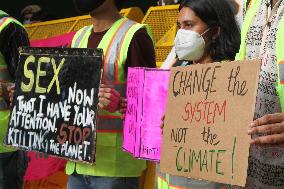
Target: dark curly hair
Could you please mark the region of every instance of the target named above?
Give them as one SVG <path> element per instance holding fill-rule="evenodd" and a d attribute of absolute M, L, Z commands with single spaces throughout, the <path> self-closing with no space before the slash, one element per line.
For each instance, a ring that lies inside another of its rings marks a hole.
<path fill-rule="evenodd" d="M 235 11 L 230 0 L 186 0 L 180 5 L 180 9 L 187 7 L 193 10 L 197 16 L 211 28 L 218 27 L 220 28 L 220 35 L 214 40 L 210 44 L 209 49 L 211 57 L 214 61 L 233 60 L 235 59 L 235 56 L 239 49 L 240 45 L 241 38 L 240 34 L 240 30 L 235 19 L 234 14 Z"/>

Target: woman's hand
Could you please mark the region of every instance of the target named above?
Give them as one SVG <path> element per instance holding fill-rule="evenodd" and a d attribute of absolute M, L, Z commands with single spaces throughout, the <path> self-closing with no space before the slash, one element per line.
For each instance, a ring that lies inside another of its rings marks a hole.
<path fill-rule="evenodd" d="M 113 87 L 106 85 L 102 84 L 99 90 L 99 101 L 98 106 L 102 109 L 106 110 L 110 112 L 114 112 L 117 111 L 120 103 L 121 99 L 120 93 L 113 88 Z"/>
<path fill-rule="evenodd" d="M 280 146 L 284 147 L 284 113 L 274 113 L 276 114 L 272 114 L 266 115 L 258 119 L 251 123 L 250 128 L 247 133 L 250 135 L 258 134 L 263 135 L 265 136 L 259 136 L 251 140 L 251 144 L 260 145 L 267 145 Z"/>

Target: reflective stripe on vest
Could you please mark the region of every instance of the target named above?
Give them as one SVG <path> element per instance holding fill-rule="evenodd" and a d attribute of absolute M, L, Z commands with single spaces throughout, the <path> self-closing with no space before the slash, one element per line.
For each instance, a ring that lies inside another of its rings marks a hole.
<path fill-rule="evenodd" d="M 278 30 L 276 36 L 276 57 L 277 61 L 278 77 L 278 81 L 276 85 L 276 90 L 279 97 L 281 106 L 282 112 L 284 112 L 284 83 L 282 79 L 284 78 L 284 70 L 283 66 L 284 56 L 284 42 L 283 44 L 284 38 L 284 16 L 283 16 L 279 23 Z M 246 44 L 247 34 L 250 28 L 250 26 L 261 4 L 261 0 L 253 0 L 247 12 L 242 26 L 241 39 L 241 44 L 239 52 L 236 56 L 236 60 L 245 60 L 246 58 Z"/>
<path fill-rule="evenodd" d="M 111 82 L 115 83 L 119 83 L 118 78 L 118 67 L 119 65 L 117 63 L 119 60 L 120 53 L 123 41 L 129 30 L 135 23 L 135 22 L 131 20 L 125 19 L 118 29 L 116 33 L 111 40 L 111 41 L 106 52 L 106 54 L 104 62 L 104 68 L 103 81 Z"/>
<path fill-rule="evenodd" d="M 74 44 L 74 48 L 79 48 L 81 42 L 83 38 L 92 27 L 93 26 L 85 26 L 82 30 L 82 31 L 77 39 L 76 39 Z"/>
<path fill-rule="evenodd" d="M 1 19 L 0 22 L 0 29 L 1 27 L 5 22 L 8 18 L 9 17 L 5 17 Z"/>
<path fill-rule="evenodd" d="M 145 25 L 138 24 L 133 21 L 126 18 L 122 18 L 115 23 L 113 25 L 106 33 L 97 48 L 103 48 L 105 57 L 104 60 L 104 67 L 102 80 L 106 83 L 112 84 L 116 90 L 120 92 L 121 96 L 126 96 L 126 87 L 124 73 L 124 64 L 126 60 L 127 56 L 125 56 L 126 50 L 129 46 L 129 44 L 125 45 L 124 41 L 132 40 L 130 39 L 136 31 Z M 122 132 L 123 127 L 123 122 L 121 119 L 121 115 L 119 112 L 113 113 L 108 112 L 104 110 L 99 110 L 97 121 L 98 132 Z M 86 26 L 77 32 L 72 42 L 72 47 L 81 48 L 87 47 L 88 38 L 92 31 L 93 26 Z"/>
<path fill-rule="evenodd" d="M 135 23 L 134 21 L 127 19 L 125 19 L 118 28 L 115 34 L 110 41 L 110 43 L 107 48 L 105 57 L 104 62 L 104 68 L 102 80 L 107 82 L 108 83 L 109 82 L 114 85 L 114 88 L 119 92 L 121 96 L 125 97 L 126 95 L 126 86 L 125 81 L 119 81 L 118 78 L 118 67 L 123 65 L 119 65 L 119 59 L 121 51 L 123 40 L 127 34 L 129 30 Z M 114 116 L 111 118 L 110 116 L 106 115 L 99 114 L 98 119 L 98 130 L 102 132 L 110 131 L 111 132 L 122 132 L 123 128 L 123 121 L 119 115 L 118 116 Z"/>

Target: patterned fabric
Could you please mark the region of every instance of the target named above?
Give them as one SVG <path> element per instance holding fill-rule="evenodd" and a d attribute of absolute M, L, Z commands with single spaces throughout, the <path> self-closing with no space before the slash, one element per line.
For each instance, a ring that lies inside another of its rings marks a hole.
<path fill-rule="evenodd" d="M 247 38 L 246 55 L 246 59 L 256 59 L 258 58 L 262 60 L 259 85 L 258 90 L 255 114 L 255 118 L 259 118 L 267 114 L 271 114 L 281 112 L 281 109 L 279 99 L 276 93 L 275 85 L 278 75 L 277 71 L 276 52 L 276 35 L 279 23 L 284 13 L 284 2 L 283 0 L 278 8 L 277 13 L 273 15 L 272 19 L 270 24 L 266 25 L 266 21 L 269 16 L 267 4 L 268 6 L 270 4 L 270 0 L 262 0 L 260 9 L 257 12 L 248 32 Z M 247 188 L 250 189 L 284 189 L 284 149 L 275 147 L 261 147 L 251 146 L 250 152 L 248 173 Z"/>

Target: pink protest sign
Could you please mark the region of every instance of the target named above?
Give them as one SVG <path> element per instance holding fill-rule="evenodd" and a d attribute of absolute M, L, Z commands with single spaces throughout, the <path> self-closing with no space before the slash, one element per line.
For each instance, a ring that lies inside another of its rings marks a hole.
<path fill-rule="evenodd" d="M 142 98 L 137 95 L 142 95 L 143 93 L 143 80 L 140 79 L 145 77 L 144 76 L 144 69 L 142 68 L 131 68 L 128 71 L 126 99 L 127 97 L 127 111 L 124 122 L 123 143 L 123 149 L 128 152 L 134 155 L 135 153 L 135 146 L 138 146 L 139 141 L 136 142 L 136 135 L 137 125 L 141 125 L 141 114 Z"/>
<path fill-rule="evenodd" d="M 162 118 L 165 114 L 167 94 L 168 90 L 168 85 L 170 74 L 169 70 L 155 69 L 146 69 L 145 72 L 144 88 L 143 99 L 143 110 L 141 128 L 141 134 L 140 153 L 139 157 L 152 160 L 160 160 L 160 149 L 162 141 L 162 135 L 160 127 L 162 123 Z"/>
<path fill-rule="evenodd" d="M 25 176 L 25 180 L 29 180 L 27 181 L 34 180 L 43 179 L 48 177 L 59 171 L 63 171 L 65 167 L 66 163 L 66 160 L 59 159 L 55 157 L 49 156 L 46 154 L 41 153 L 37 152 L 28 152 L 29 162 L 28 168 L 27 168 Z"/>
<path fill-rule="evenodd" d="M 127 98 L 128 102 L 127 111 L 124 124 L 124 134 L 123 149 L 131 153 L 134 157 L 144 159 L 156 161 L 160 161 L 160 152 L 162 137 L 161 128 L 162 118 L 165 112 L 169 78 L 170 74 L 169 70 L 142 68 L 129 68 L 128 72 L 127 91 Z"/>
<path fill-rule="evenodd" d="M 70 47 L 72 42 L 72 40 L 75 34 L 75 32 L 70 32 L 72 33 L 69 33 L 57 36 L 51 37 L 46 39 L 34 40 L 31 41 L 31 46 L 34 47 Z"/>

